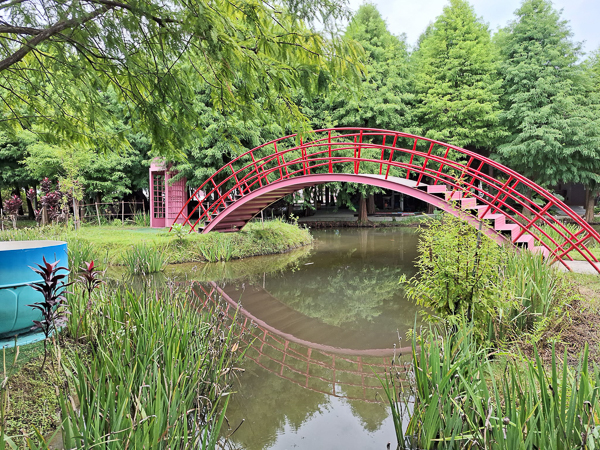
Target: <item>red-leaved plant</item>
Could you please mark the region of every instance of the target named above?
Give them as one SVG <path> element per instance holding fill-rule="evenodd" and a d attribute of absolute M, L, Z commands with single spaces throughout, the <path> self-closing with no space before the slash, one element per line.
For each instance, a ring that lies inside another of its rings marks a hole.
<path fill-rule="evenodd" d="M 68 313 L 66 306 L 65 288 L 70 284 L 62 281 L 68 275 L 68 268 L 58 266 L 59 261 L 52 263 L 48 263 L 43 256 L 43 264 L 38 264 L 36 268 L 31 267 L 32 270 L 42 278 L 42 281 L 30 284 L 33 289 L 39 292 L 43 295 L 43 301 L 28 305 L 41 311 L 42 315 L 42 320 L 34 322 L 33 330 L 41 329 L 45 336 L 44 343 L 44 358 L 41 369 L 43 370 L 47 357 L 47 343 L 50 336 L 61 327 L 66 324 L 66 317 Z M 65 273 L 57 273 L 60 271 L 65 271 Z"/>
<path fill-rule="evenodd" d="M 13 228 L 17 228 L 16 222 L 17 218 L 18 212 L 22 205 L 22 201 L 20 197 L 14 194 L 12 197 L 5 200 L 4 205 L 4 210 L 7 215 L 11 217 L 13 224 Z"/>
<path fill-rule="evenodd" d="M 80 274 L 76 282 L 84 288 L 88 294 L 88 301 L 85 310 L 81 314 L 76 329 L 75 340 L 79 340 L 79 330 L 83 319 L 87 314 L 90 308 L 91 308 L 92 296 L 93 291 L 99 287 L 102 281 L 99 277 L 102 272 L 95 270 L 94 262 L 93 260 L 89 262 L 84 262 L 80 269 Z"/>

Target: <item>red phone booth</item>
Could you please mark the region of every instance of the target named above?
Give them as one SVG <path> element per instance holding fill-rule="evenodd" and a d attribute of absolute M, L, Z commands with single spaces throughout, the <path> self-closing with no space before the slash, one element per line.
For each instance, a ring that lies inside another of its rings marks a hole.
<path fill-rule="evenodd" d="M 177 215 L 188 199 L 187 196 L 186 179 L 182 178 L 176 181 L 171 181 L 178 172 L 170 170 L 171 165 L 166 163 L 164 159 L 155 158 L 152 162 L 150 168 L 150 226 L 153 228 L 159 228 L 170 227 L 175 221 Z M 179 223 L 185 223 L 186 214 L 180 217 L 177 221 Z"/>

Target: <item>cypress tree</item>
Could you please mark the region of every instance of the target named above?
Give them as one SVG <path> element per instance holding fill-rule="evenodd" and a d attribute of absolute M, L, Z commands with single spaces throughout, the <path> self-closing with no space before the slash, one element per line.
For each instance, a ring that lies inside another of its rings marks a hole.
<path fill-rule="evenodd" d="M 341 91 L 330 96 L 331 117 L 337 126 L 362 127 L 408 131 L 416 131 L 413 109 L 415 101 L 409 65 L 409 56 L 404 36 L 398 37 L 390 33 L 376 6 L 367 2 L 361 6 L 346 30 L 345 39 L 360 43 L 365 50 L 364 61 L 366 72 L 357 94 L 351 98 Z M 373 194 L 379 190 L 370 186 L 350 184 L 344 186 L 339 196 L 350 206 L 350 196 L 359 193 L 358 218 L 359 222 L 367 222 L 367 213 L 374 213 L 375 207 Z M 374 159 L 379 159 L 378 150 L 365 150 L 362 157 L 368 157 L 369 152 Z M 351 162 L 347 171 L 351 171 Z"/>
<path fill-rule="evenodd" d="M 568 25 L 548 0 L 525 0 L 515 14 L 517 19 L 498 35 L 498 42 L 503 60 L 500 67 L 504 91 L 501 101 L 503 107 L 502 122 L 510 133 L 498 150 L 501 161 L 543 186 L 552 187 L 559 183 L 577 182 L 586 184 L 588 191 L 594 190 L 600 171 L 600 148 L 599 105 L 598 96 L 593 93 L 590 70 L 577 63 L 580 52 L 579 46 L 572 41 Z"/>
<path fill-rule="evenodd" d="M 419 47 L 414 55 L 416 88 L 419 102 L 418 112 L 420 123 L 427 137 L 486 153 L 494 143 L 503 133 L 499 126 L 499 105 L 500 83 L 496 76 L 497 66 L 494 47 L 492 43 L 488 27 L 478 19 L 469 3 L 463 0 L 451 0 L 449 5 L 444 8 L 443 12 L 421 37 Z"/>

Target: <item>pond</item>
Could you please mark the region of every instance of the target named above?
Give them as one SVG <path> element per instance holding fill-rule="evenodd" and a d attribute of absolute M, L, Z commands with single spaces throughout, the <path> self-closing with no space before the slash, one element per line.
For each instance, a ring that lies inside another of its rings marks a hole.
<path fill-rule="evenodd" d="M 408 343 L 405 335 L 415 324 L 418 308 L 406 300 L 397 282 L 402 274 L 413 276 L 417 247 L 417 235 L 413 229 L 390 228 L 386 229 L 351 229 L 314 231 L 314 247 L 287 254 L 222 264 L 220 270 L 228 276 L 219 278 L 212 274 L 214 282 L 204 287 L 207 294 L 219 295 L 229 303 L 229 314 L 234 313 L 238 302 L 241 308 L 237 318 L 244 332 L 244 341 L 250 345 L 243 363 L 244 373 L 240 376 L 227 412 L 230 429 L 225 431 L 234 447 L 244 449 L 330 448 L 385 448 L 388 442 L 395 443 L 394 427 L 378 378 Z M 235 280 L 236 273 L 245 275 Z"/>

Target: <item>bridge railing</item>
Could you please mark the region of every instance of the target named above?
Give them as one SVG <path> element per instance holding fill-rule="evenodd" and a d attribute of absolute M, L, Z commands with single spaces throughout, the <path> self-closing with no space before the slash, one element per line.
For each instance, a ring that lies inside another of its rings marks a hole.
<path fill-rule="evenodd" d="M 213 198 L 212 203 L 206 207 L 200 202 L 186 217 L 186 222 L 194 229 L 201 221 L 210 222 L 222 208 L 235 199 L 234 194 L 246 195 L 273 182 L 316 173 L 350 173 L 401 177 L 416 182 L 416 186 L 444 184 L 452 191 L 476 198 L 480 204 L 489 206 L 484 212 L 501 212 L 509 216 L 522 227 L 520 234 L 529 233 L 558 260 L 572 259 L 570 252 L 577 251 L 590 263 L 599 261 L 584 243 L 590 240 L 600 244 L 600 235 L 586 222 L 561 201 L 537 184 L 507 167 L 471 151 L 437 141 L 405 133 L 384 130 L 341 128 L 314 131 L 306 136 L 314 138 L 308 141 L 296 135 L 287 136 L 264 144 L 241 155 L 219 170 L 196 190 L 207 190 L 207 198 Z M 551 213 L 551 208 L 556 209 L 578 226 L 579 230 L 573 231 Z M 193 225 L 188 219 L 199 208 L 199 216 Z M 554 238 L 549 230 L 554 231 L 559 238 Z M 186 205 L 178 215 L 182 215 Z M 490 167 L 495 175 L 490 174 Z"/>

